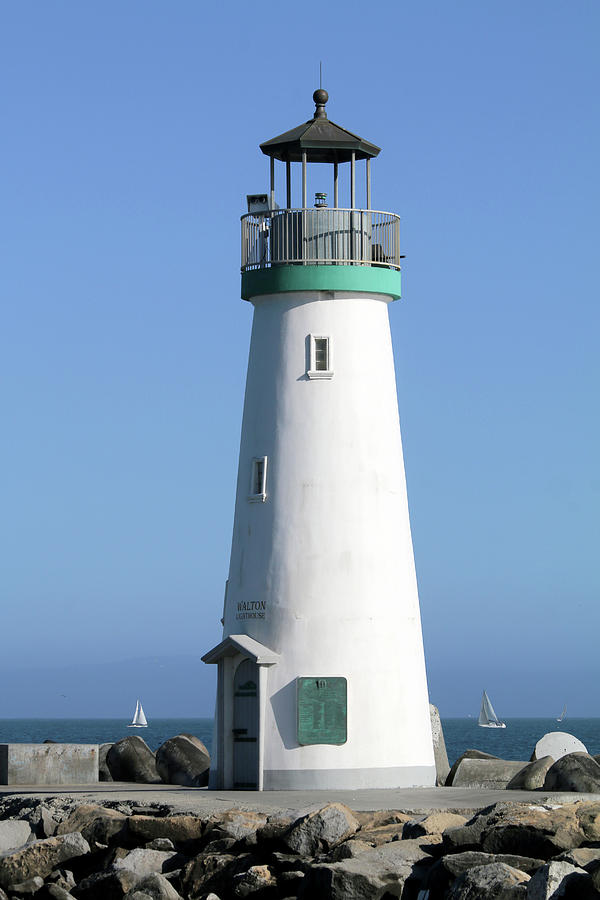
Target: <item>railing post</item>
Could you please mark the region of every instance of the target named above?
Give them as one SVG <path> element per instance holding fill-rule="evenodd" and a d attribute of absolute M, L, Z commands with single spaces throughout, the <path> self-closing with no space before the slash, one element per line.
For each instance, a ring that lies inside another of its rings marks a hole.
<path fill-rule="evenodd" d="M 307 208 L 307 151 L 303 149 L 302 154 L 302 208 L 305 209 Z"/>

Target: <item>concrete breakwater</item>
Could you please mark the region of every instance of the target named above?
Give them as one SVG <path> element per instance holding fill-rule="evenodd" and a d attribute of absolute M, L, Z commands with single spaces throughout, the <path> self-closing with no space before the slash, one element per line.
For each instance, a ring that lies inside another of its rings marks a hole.
<path fill-rule="evenodd" d="M 107 801 L 97 805 L 60 797 L 37 799 L 13 795 L 0 799 L 0 900 L 33 896 L 39 900 L 115 900 L 235 900 L 246 897 L 261 900 L 385 900 L 396 897 L 411 900 L 498 898 L 507 900 L 561 897 L 591 898 L 600 896 L 600 802 L 583 801 L 565 804 L 501 802 L 476 812 L 471 818 L 448 810 L 418 815 L 405 810 L 355 811 L 336 801 L 298 815 L 269 814 L 235 808 L 209 816 L 159 803 Z"/>

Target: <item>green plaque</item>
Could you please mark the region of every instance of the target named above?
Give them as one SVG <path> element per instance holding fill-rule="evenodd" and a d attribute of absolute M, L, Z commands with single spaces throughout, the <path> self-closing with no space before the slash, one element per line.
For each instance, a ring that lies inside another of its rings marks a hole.
<path fill-rule="evenodd" d="M 299 677 L 297 683 L 298 742 L 302 745 L 317 744 L 344 744 L 347 739 L 347 680 L 343 677 Z"/>

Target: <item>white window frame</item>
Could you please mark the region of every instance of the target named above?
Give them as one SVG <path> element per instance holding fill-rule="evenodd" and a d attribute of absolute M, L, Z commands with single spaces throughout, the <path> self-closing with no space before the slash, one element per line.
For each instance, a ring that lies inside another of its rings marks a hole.
<path fill-rule="evenodd" d="M 330 336 L 319 334 L 309 334 L 309 366 L 306 373 L 309 379 L 331 379 L 334 373 L 332 359 L 332 341 Z M 327 368 L 324 370 L 317 370 L 316 365 L 316 340 L 325 340 L 327 343 Z"/>
<path fill-rule="evenodd" d="M 267 456 L 260 457 L 254 457 L 252 461 L 250 477 L 250 483 L 248 499 L 251 502 L 265 502 L 267 497 L 266 489 L 267 479 Z M 255 494 L 256 477 L 257 473 L 257 466 L 260 462 L 263 465 L 261 491 Z"/>

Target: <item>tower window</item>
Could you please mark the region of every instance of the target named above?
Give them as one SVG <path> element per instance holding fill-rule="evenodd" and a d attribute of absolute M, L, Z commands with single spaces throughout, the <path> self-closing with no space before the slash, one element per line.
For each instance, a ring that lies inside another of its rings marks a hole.
<path fill-rule="evenodd" d="M 309 363 L 307 371 L 308 377 L 312 379 L 329 379 L 333 377 L 333 372 L 331 360 L 331 342 L 329 337 L 320 335 L 315 335 L 311 334 L 309 337 Z"/>
<path fill-rule="evenodd" d="M 266 501 L 266 486 L 267 456 L 252 459 L 250 491 L 248 499 L 251 501 Z"/>

